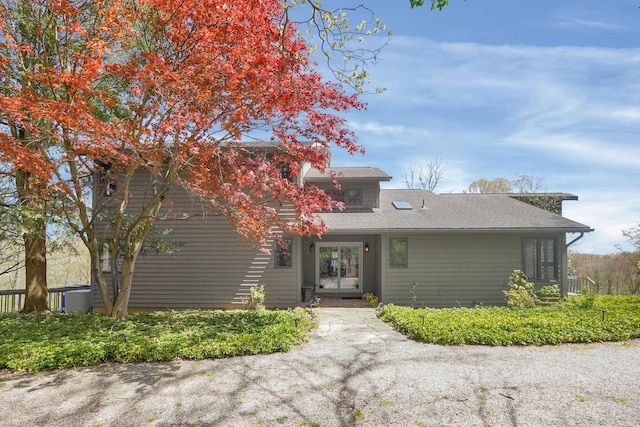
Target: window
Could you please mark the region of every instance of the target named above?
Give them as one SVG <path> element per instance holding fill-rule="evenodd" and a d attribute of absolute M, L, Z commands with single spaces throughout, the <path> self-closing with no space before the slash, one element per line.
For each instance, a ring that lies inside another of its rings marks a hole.
<path fill-rule="evenodd" d="M 292 182 L 294 181 L 294 176 L 293 178 L 291 167 L 287 164 L 283 162 L 279 165 L 281 177 L 286 180 Z"/>
<path fill-rule="evenodd" d="M 338 190 L 332 190 L 328 192 L 332 200 L 345 203 L 345 205 L 362 205 L 363 196 L 362 195 L 362 190 L 344 190 L 346 191 Z"/>
<path fill-rule="evenodd" d="M 395 268 L 404 268 L 408 267 L 408 242 L 407 238 L 391 238 L 390 241 L 389 256 L 390 254 L 390 267 Z"/>
<path fill-rule="evenodd" d="M 103 243 L 101 253 L 100 259 L 101 271 L 104 272 L 111 272 L 111 256 L 110 247 L 108 243 Z"/>
<path fill-rule="evenodd" d="M 345 203 L 348 205 L 362 205 L 362 190 L 349 190 L 345 192 Z"/>
<path fill-rule="evenodd" d="M 282 244 L 276 243 L 276 268 L 292 268 L 292 239 L 283 239 Z"/>
<path fill-rule="evenodd" d="M 524 238 L 522 241 L 522 262 L 523 270 L 528 279 L 533 280 L 549 281 L 558 279 L 558 262 L 556 252 L 556 238 Z"/>
<path fill-rule="evenodd" d="M 332 190 L 328 192 L 332 200 L 338 202 L 344 202 L 344 191 L 336 190 Z"/>
<path fill-rule="evenodd" d="M 100 171 L 100 178 L 101 188 L 100 190 L 103 195 L 109 197 L 116 193 L 116 182 L 113 176 L 112 166 L 110 164 L 97 160 L 96 165 Z"/>
<path fill-rule="evenodd" d="M 103 192 L 104 196 L 110 197 L 111 196 L 116 192 L 116 184 L 115 180 L 108 178 L 104 178 L 103 183 Z"/>

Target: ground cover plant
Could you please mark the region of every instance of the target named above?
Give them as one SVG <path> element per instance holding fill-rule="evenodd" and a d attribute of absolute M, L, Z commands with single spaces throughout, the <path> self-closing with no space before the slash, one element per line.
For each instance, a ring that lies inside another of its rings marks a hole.
<path fill-rule="evenodd" d="M 31 371 L 89 366 L 105 362 L 118 362 L 122 363 L 182 359 L 201 359 L 286 351 L 303 342 L 310 327 L 311 315 L 304 311 L 263 310 L 247 311 L 203 311 L 133 313 L 127 319 L 118 319 L 98 314 L 72 314 L 31 315 L 9 314 L 0 315 L 0 368 Z"/>
<path fill-rule="evenodd" d="M 437 309 L 414 309 L 391 304 L 380 307 L 377 312 L 379 317 L 407 336 L 418 341 L 437 344 L 466 344 L 498 346 L 521 345 L 538 345 L 568 343 L 581 343 L 625 340 L 640 337 L 640 296 L 605 296 L 590 294 L 570 297 L 558 304 L 521 309 L 510 307 L 449 308 Z"/>

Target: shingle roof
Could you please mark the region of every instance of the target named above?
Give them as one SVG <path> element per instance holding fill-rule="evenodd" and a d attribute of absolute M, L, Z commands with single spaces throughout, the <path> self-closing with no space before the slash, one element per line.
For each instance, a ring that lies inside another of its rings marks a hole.
<path fill-rule="evenodd" d="M 391 180 L 393 178 L 378 168 L 372 167 L 337 167 L 328 169 L 323 173 L 316 169 L 310 169 L 305 175 L 305 181 L 324 181 L 331 180 L 331 172 L 335 172 L 337 180 L 342 181 L 352 179 L 356 179 L 360 181 L 364 180 L 387 181 Z"/>
<path fill-rule="evenodd" d="M 476 230 L 480 231 L 497 230 L 524 230 L 535 231 L 550 230 L 562 232 L 587 232 L 593 230 L 588 226 L 517 200 L 504 194 L 447 194 L 437 195 L 425 190 L 411 190 L 383 189 L 380 193 L 380 208 L 327 213 L 320 214 L 328 227 L 329 232 L 361 232 L 402 230 L 443 231 Z M 406 201 L 412 206 L 412 210 L 398 210 L 392 205 L 393 201 Z"/>

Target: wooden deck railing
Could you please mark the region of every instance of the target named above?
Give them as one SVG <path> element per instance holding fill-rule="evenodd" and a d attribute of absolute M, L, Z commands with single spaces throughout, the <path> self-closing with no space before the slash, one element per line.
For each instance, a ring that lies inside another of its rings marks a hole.
<path fill-rule="evenodd" d="M 0 290 L 0 313 L 19 312 L 22 308 L 24 303 L 25 293 L 25 289 L 13 289 L 9 290 Z M 85 290 L 91 289 L 89 285 L 74 285 L 65 287 L 49 288 L 48 291 L 48 303 L 51 311 L 65 311 L 66 305 L 66 293 L 70 291 Z"/>
<path fill-rule="evenodd" d="M 581 276 L 567 276 L 567 295 L 573 295 L 578 294 L 582 288 L 589 287 L 594 287 L 595 289 L 596 282 L 589 277 Z"/>

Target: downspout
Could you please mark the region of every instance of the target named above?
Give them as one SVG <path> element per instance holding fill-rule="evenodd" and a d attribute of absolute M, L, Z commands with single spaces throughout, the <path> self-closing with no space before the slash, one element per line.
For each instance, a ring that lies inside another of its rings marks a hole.
<path fill-rule="evenodd" d="M 580 235 L 574 239 L 570 242 L 566 244 L 566 247 L 567 249 L 572 245 L 579 240 L 584 237 L 585 232 L 580 232 Z"/>
<path fill-rule="evenodd" d="M 569 256 L 568 248 L 579 240 L 584 237 L 585 232 L 580 232 L 580 235 L 578 236 L 568 243 L 566 245 L 565 255 L 567 259 L 565 264 L 565 268 L 566 270 L 564 274 L 562 286 L 562 293 L 563 297 L 568 295 L 567 284 L 569 271 L 568 273 L 568 254 Z"/>

